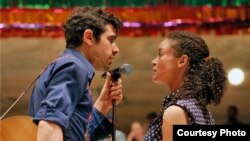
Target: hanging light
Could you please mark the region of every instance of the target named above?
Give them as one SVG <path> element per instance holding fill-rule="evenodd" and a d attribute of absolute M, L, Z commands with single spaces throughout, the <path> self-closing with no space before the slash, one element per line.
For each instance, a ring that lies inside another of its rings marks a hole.
<path fill-rule="evenodd" d="M 238 68 L 234 68 L 230 70 L 228 74 L 228 79 L 230 84 L 235 85 L 240 85 L 244 80 L 245 76 L 243 71 L 241 70 L 243 69 Z"/>

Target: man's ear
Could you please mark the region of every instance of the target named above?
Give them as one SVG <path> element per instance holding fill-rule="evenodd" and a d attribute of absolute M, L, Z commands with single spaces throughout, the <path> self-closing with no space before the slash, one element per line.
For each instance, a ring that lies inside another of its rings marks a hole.
<path fill-rule="evenodd" d="M 93 42 L 93 31 L 90 29 L 86 29 L 83 34 L 83 42 L 90 46 L 92 46 Z"/>
<path fill-rule="evenodd" d="M 187 65 L 189 62 L 189 57 L 186 55 L 182 55 L 179 60 L 178 62 L 178 66 L 182 67 Z"/>

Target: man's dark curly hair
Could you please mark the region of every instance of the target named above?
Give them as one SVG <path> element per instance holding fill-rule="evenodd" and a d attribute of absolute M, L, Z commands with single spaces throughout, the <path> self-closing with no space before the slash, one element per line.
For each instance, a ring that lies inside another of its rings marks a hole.
<path fill-rule="evenodd" d="M 63 26 L 65 35 L 66 43 L 66 48 L 75 48 L 79 46 L 83 43 L 82 37 L 84 32 L 86 29 L 90 29 L 93 31 L 94 37 L 98 42 L 100 38 L 100 37 L 103 32 L 105 32 L 105 26 L 108 24 L 112 24 L 116 31 L 117 34 L 122 26 L 122 24 L 121 20 L 114 16 L 112 13 L 108 12 L 104 12 L 101 8 L 95 7 L 90 7 L 86 6 L 88 7 L 78 7 L 74 9 L 74 10 L 67 20 Z"/>
<path fill-rule="evenodd" d="M 177 91 L 176 96 L 180 98 L 187 98 L 194 97 L 198 99 L 202 103 L 206 105 L 212 103 L 216 105 L 219 104 L 226 89 L 226 81 L 227 79 L 225 70 L 224 70 L 222 62 L 217 58 L 209 58 L 209 49 L 204 40 L 199 36 L 193 33 L 185 31 L 175 31 L 171 32 L 167 35 L 167 39 L 172 40 L 172 46 L 176 51 L 176 57 L 180 57 L 182 55 L 187 55 L 189 58 L 189 66 L 184 79 L 184 83 L 182 87 Z"/>

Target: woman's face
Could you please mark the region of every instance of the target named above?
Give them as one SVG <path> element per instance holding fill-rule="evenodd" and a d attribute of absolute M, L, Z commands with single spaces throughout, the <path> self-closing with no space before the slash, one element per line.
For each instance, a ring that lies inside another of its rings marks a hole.
<path fill-rule="evenodd" d="M 171 40 L 167 39 L 164 39 L 160 44 L 158 48 L 158 56 L 153 60 L 152 61 L 153 68 L 152 69 L 152 80 L 154 83 L 161 84 L 166 84 L 167 86 L 171 86 L 171 84 L 175 82 L 178 76 L 179 71 L 178 64 L 180 60 L 180 59 L 175 56 L 175 48 L 174 50 L 171 46 Z"/>

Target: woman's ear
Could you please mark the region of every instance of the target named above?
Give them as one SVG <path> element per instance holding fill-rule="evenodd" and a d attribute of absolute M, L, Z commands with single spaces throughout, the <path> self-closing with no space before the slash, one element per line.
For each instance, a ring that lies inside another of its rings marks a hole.
<path fill-rule="evenodd" d="M 86 29 L 83 34 L 83 42 L 90 46 L 92 46 L 93 42 L 93 31 L 90 29 Z"/>
<path fill-rule="evenodd" d="M 186 55 L 182 55 L 179 60 L 178 62 L 178 66 L 181 67 L 186 66 L 189 62 L 189 57 Z"/>

